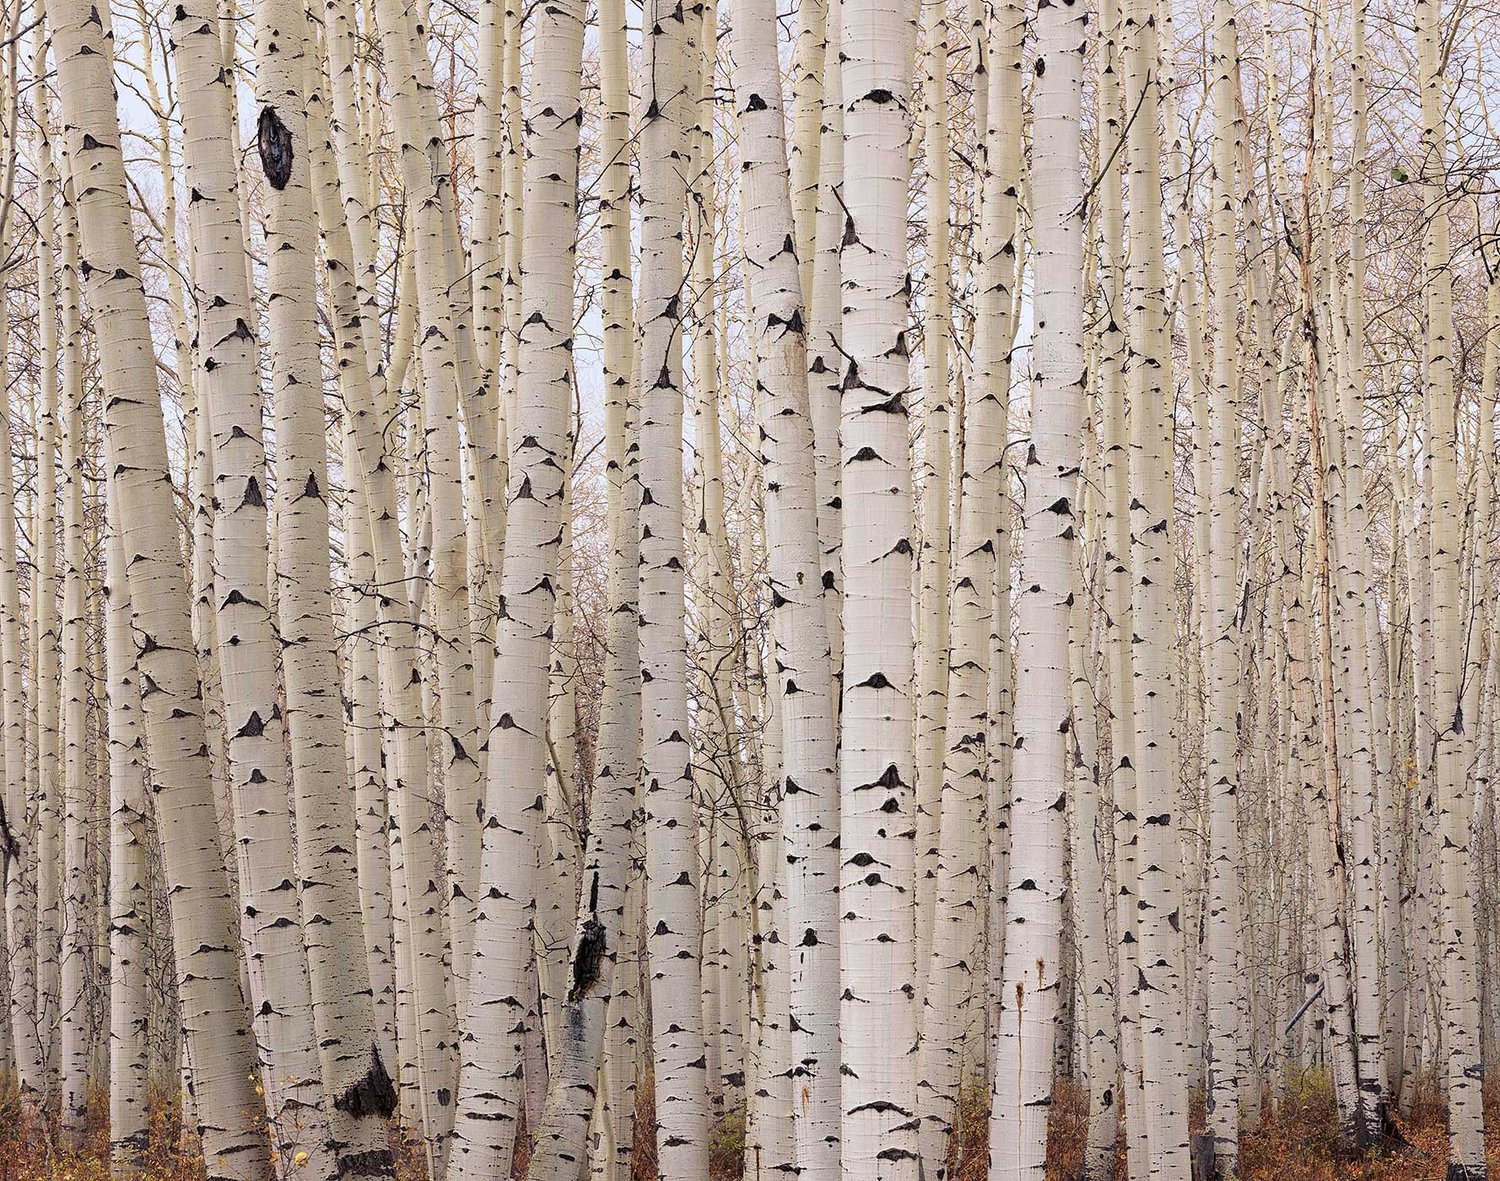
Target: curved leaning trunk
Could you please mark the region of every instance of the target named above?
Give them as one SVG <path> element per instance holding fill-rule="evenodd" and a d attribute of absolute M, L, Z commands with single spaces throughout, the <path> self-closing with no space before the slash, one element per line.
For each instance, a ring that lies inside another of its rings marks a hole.
<path fill-rule="evenodd" d="M 164 425 L 156 390 L 155 360 L 130 213 L 111 80 L 112 56 L 97 14 L 78 0 L 62 0 L 50 6 L 63 116 L 78 197 L 82 269 L 96 330 L 104 384 L 106 461 L 125 552 L 149 746 L 159 774 L 153 782 L 177 961 L 178 994 L 209 1178 L 266 1181 L 270 1171 L 264 1135 L 251 1121 L 262 1105 L 254 1089 L 257 1065 L 234 954 L 237 932 L 227 877 L 218 846 L 185 573 L 175 533 L 160 526 L 173 518 Z"/>

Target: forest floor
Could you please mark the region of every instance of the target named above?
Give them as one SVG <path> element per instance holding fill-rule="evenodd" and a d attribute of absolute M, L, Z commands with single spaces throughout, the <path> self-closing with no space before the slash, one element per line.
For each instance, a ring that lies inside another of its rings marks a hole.
<path fill-rule="evenodd" d="M 1325 1076 L 1311 1072 L 1296 1082 L 1264 1118 L 1241 1135 L 1241 1181 L 1429 1181 L 1446 1176 L 1445 1114 L 1435 1096 L 1415 1103 L 1409 1117 L 1397 1122 L 1407 1144 L 1387 1155 L 1352 1158 L 1337 1148 L 1333 1096 Z M 0 1094 L 0 1181 L 109 1181 L 107 1133 L 102 1115 L 104 1096 L 94 1106 L 102 1114 L 91 1121 L 82 1151 L 60 1152 L 52 1138 L 30 1127 L 11 1088 Z M 189 1138 L 180 1134 L 176 1099 L 152 1103 L 146 1181 L 203 1181 L 203 1165 Z M 1087 1095 L 1076 1084 L 1064 1083 L 1053 1101 L 1047 1181 L 1074 1181 L 1080 1169 L 1087 1125 Z M 960 1115 L 955 1181 L 984 1181 L 987 1114 L 981 1093 L 966 1096 Z M 740 1179 L 744 1129 L 742 1113 L 728 1113 L 717 1123 L 712 1149 L 714 1181 Z M 1500 1177 L 1500 1085 L 1496 1085 L 1487 1093 L 1487 1159 L 1491 1176 Z M 414 1144 L 401 1144 L 393 1129 L 398 1181 L 427 1181 L 421 1154 Z M 656 1181 L 653 1145 L 645 1144 L 636 1152 L 634 1181 Z M 1126 1181 L 1123 1139 L 1117 1160 L 1116 1181 Z M 637 1120 L 651 1119 L 644 1103 Z M 1194 1112 L 1194 1127 L 1201 1127 L 1201 1112 Z"/>

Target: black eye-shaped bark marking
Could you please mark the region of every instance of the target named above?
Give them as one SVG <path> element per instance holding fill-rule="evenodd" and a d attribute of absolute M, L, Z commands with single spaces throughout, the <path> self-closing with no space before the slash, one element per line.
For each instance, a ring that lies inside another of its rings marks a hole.
<path fill-rule="evenodd" d="M 294 152 L 291 134 L 272 107 L 262 109 L 258 122 L 258 146 L 264 173 L 272 187 L 279 191 L 285 188 L 291 177 Z"/>

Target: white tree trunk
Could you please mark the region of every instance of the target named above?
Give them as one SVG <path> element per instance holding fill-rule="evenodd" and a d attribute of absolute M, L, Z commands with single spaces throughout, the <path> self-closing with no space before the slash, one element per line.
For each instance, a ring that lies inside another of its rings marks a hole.
<path fill-rule="evenodd" d="M 999 1033 L 989 1130 L 991 1179 L 1043 1177 L 1060 1001 L 1067 794 L 1070 783 L 1071 676 L 1068 653 L 1077 533 L 1075 506 L 1082 455 L 1084 372 L 1083 325 L 1083 183 L 1079 140 L 1083 74 L 1083 13 L 1048 5 L 1038 13 L 1034 100 L 1034 222 L 1036 334 L 1033 341 L 1031 434 L 1027 452 L 1022 527 L 1014 758 L 1010 815 L 1011 845 Z"/>
<path fill-rule="evenodd" d="M 908 434 L 909 395 L 906 220 L 915 12 L 899 6 L 852 0 L 843 7 L 841 40 L 844 153 L 842 280 L 844 374 L 841 441 L 845 643 L 840 764 L 840 931 L 843 1177 L 897 1181 L 917 1177 L 915 947 L 915 675 L 912 637 L 913 512 Z"/>
<path fill-rule="evenodd" d="M 556 592 L 573 394 L 572 353 L 580 73 L 584 16 L 581 5 L 559 3 L 545 10 L 529 110 L 532 133 L 525 170 L 526 234 L 518 385 L 511 430 L 509 510 L 493 681 L 481 897 L 477 906 L 470 980 L 476 1006 L 470 1008 L 464 1037 L 458 1113 L 451 1162 L 455 1180 L 506 1177 L 522 1098 L 517 1069 L 523 1060 L 527 980 L 533 961 L 532 930 L 545 779 L 550 645 L 557 607 Z"/>
<path fill-rule="evenodd" d="M 235 963 L 236 924 L 216 833 L 202 713 L 198 705 L 186 577 L 175 535 L 161 526 L 172 517 L 165 439 L 140 267 L 126 194 L 126 180 L 111 82 L 111 55 L 97 13 L 75 0 L 59 0 L 51 9 L 64 130 L 73 163 L 81 232 L 81 261 L 98 339 L 105 398 L 105 451 L 127 565 L 142 686 L 147 739 L 158 774 L 153 784 L 177 961 L 178 991 L 209 1177 L 262 1181 L 270 1175 L 263 1133 L 251 1122 L 261 1105 L 254 1088 L 256 1062 Z"/>

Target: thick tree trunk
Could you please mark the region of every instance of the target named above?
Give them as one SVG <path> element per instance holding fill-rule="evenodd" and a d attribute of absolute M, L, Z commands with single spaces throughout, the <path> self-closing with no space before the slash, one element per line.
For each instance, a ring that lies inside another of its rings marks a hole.
<path fill-rule="evenodd" d="M 1075 506 L 1082 455 L 1084 372 L 1083 323 L 1083 184 L 1079 137 L 1083 78 L 1083 13 L 1049 5 L 1038 14 L 1034 127 L 1036 322 L 1033 355 L 1031 436 L 1026 459 L 1018 638 L 1016 650 L 1017 701 L 1010 824 L 1012 832 L 999 1033 L 989 1130 L 991 1179 L 1044 1176 L 1060 1000 L 1067 795 L 1070 785 L 1071 676 L 1068 653 L 1077 535 Z"/>
<path fill-rule="evenodd" d="M 156 391 L 155 361 L 130 212 L 111 79 L 112 56 L 97 13 L 75 0 L 58 0 L 51 9 L 65 135 L 73 164 L 81 232 L 81 263 L 96 330 L 104 384 L 106 462 L 126 558 L 143 695 L 147 740 L 158 775 L 152 782 L 174 933 L 179 997 L 209 1177 L 264 1181 L 270 1173 L 263 1135 L 252 1122 L 261 1104 L 254 1087 L 257 1065 L 235 961 L 236 924 L 218 842 L 191 632 L 187 582 L 175 535 L 161 526 L 172 517 L 164 426 Z"/>
<path fill-rule="evenodd" d="M 908 433 L 909 397 L 906 220 L 915 12 L 899 6 L 852 0 L 843 7 L 841 37 L 844 154 L 842 280 L 844 374 L 841 441 L 845 643 L 840 764 L 840 931 L 843 1176 L 899 1181 L 918 1176 L 915 971 L 915 821 L 916 757 L 913 745 L 915 675 L 912 630 L 913 511 Z"/>
<path fill-rule="evenodd" d="M 533 962 L 532 931 L 545 773 L 550 645 L 557 607 L 556 592 L 573 394 L 572 351 L 580 67 L 585 18 L 581 5 L 559 4 L 545 10 L 529 110 L 532 133 L 525 175 L 527 269 L 523 278 L 519 381 L 513 418 L 506 558 L 500 585 L 503 613 L 497 624 L 482 879 L 485 884 L 476 912 L 470 988 L 479 1005 L 467 1014 L 452 1165 L 456 1179 L 504 1177 L 508 1170 L 522 1095 L 517 1085 L 524 1049 L 526 981 Z"/>

